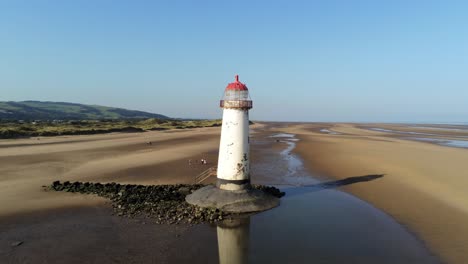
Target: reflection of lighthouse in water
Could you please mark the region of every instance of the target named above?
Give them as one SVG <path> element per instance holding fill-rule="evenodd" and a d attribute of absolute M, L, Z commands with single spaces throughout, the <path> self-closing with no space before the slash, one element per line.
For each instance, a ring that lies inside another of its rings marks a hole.
<path fill-rule="evenodd" d="M 250 222 L 250 218 L 241 218 L 237 219 L 229 219 L 222 222 L 218 224 L 217 229 L 218 246 L 219 256 L 219 260 L 220 264 L 241 264 L 248 262 L 248 255 Z"/>

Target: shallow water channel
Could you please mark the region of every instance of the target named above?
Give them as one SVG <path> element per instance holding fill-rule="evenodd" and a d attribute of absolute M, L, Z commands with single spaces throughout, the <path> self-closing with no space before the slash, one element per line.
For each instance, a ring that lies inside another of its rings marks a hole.
<path fill-rule="evenodd" d="M 281 205 L 274 209 L 237 220 L 229 221 L 217 226 L 212 226 L 205 230 L 205 235 L 217 237 L 217 248 L 210 243 L 197 245 L 197 254 L 191 260 L 196 263 L 199 256 L 217 254 L 220 263 L 439 263 L 438 259 L 432 255 L 422 242 L 392 218 L 362 200 L 336 189 L 344 181 L 322 183 L 304 169 L 301 159 L 292 152 L 297 141 L 294 135 L 286 134 L 267 135 L 257 133 L 252 140 L 252 150 L 257 158 L 252 162 L 252 183 L 274 184 L 287 193 L 281 200 Z M 271 143 L 282 147 L 277 151 L 271 151 Z M 379 179 L 371 176 L 365 180 Z"/>
<path fill-rule="evenodd" d="M 461 148 L 468 148 L 468 141 L 466 140 L 443 139 L 419 137 L 409 137 L 407 139 L 425 142 L 435 143 L 436 144 L 445 146 Z"/>

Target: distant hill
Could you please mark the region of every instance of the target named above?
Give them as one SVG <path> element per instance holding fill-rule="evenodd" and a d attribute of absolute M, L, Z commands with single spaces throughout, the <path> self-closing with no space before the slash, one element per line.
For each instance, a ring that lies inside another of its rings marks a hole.
<path fill-rule="evenodd" d="M 0 102 L 0 120 L 87 120 L 110 119 L 145 119 L 150 118 L 165 119 L 169 119 L 169 117 L 163 115 L 133 110 L 95 105 L 86 105 L 73 103 L 59 102 L 25 101 L 19 102 L 8 101 L 10 102 Z"/>

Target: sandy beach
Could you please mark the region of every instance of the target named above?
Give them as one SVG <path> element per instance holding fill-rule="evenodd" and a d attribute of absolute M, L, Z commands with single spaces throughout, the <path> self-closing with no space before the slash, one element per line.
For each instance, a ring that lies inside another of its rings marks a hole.
<path fill-rule="evenodd" d="M 45 192 L 41 186 L 50 184 L 55 180 L 112 182 L 142 184 L 194 183 L 194 177 L 208 168 L 216 165 L 220 127 L 156 132 L 40 138 L 34 138 L 0 141 L 0 235 L 0 256 L 7 256 L 12 263 L 31 262 L 36 255 L 46 261 L 57 262 L 61 259 L 51 259 L 52 249 L 43 250 L 57 243 L 64 245 L 57 250 L 65 255 L 73 246 L 75 251 L 85 253 L 89 244 L 103 245 L 104 251 L 97 254 L 87 253 L 91 263 L 116 258 L 116 262 L 143 261 L 158 263 L 169 263 L 190 261 L 178 254 L 175 245 L 191 248 L 201 239 L 206 239 L 207 243 L 215 246 L 216 241 L 203 231 L 205 227 L 194 229 L 182 226 L 174 227 L 153 224 L 147 219 L 124 219 L 114 216 L 107 200 L 91 195 L 80 195 L 58 192 Z M 253 133 L 271 134 L 276 132 L 293 133 L 299 140 L 294 150 L 304 162 L 307 170 L 324 182 L 368 175 L 384 175 L 368 181 L 349 184 L 340 188 L 384 211 L 418 237 L 438 256 L 449 263 L 463 263 L 468 257 L 468 194 L 465 190 L 468 183 L 468 150 L 406 139 L 407 134 L 377 131 L 370 128 L 378 127 L 386 130 L 405 131 L 416 131 L 429 134 L 438 132 L 437 138 L 465 137 L 464 131 L 429 128 L 414 128 L 380 124 L 270 123 L 253 125 Z M 262 146 L 264 153 L 284 150 L 285 145 L 272 139 L 254 146 L 252 159 L 254 163 L 262 159 L 257 148 Z M 85 233 L 99 232 L 99 236 L 81 236 L 71 244 L 64 234 L 81 230 Z M 252 180 L 259 183 L 277 183 L 266 175 L 257 175 Z M 118 251 L 130 241 L 142 247 L 130 247 L 127 252 Z M 40 246 L 28 244 L 28 240 L 34 241 L 40 237 L 47 237 Z M 73 263 L 80 263 L 80 254 L 63 260 Z M 9 244 L 17 240 L 26 242 L 16 250 Z M 217 256 L 205 256 L 208 263 L 216 262 Z M 202 158 L 207 159 L 208 165 L 196 163 Z M 135 232 L 146 235 L 134 237 Z M 214 182 L 213 177 L 204 183 Z M 199 245 L 192 249 L 197 252 Z M 146 254 L 147 258 L 138 258 Z"/>
<path fill-rule="evenodd" d="M 41 186 L 48 185 L 54 180 L 69 181 L 81 181 L 112 182 L 142 184 L 160 184 L 193 183 L 195 176 L 216 163 L 219 128 L 208 128 L 196 130 L 161 132 L 150 132 L 139 134 L 118 134 L 83 136 L 40 138 L 9 140 L 0 140 L 0 162 L 1 166 L 0 193 L 0 217 L 20 213 L 80 205 L 95 205 L 102 202 L 99 198 L 84 196 L 78 196 L 61 193 L 50 194 L 43 191 Z M 195 163 L 202 158 L 208 159 L 208 164 L 203 165 Z M 193 164 L 189 166 L 188 159 L 193 159 Z"/>
<path fill-rule="evenodd" d="M 54 180 L 67 181 L 111 182 L 140 184 L 160 184 L 193 183 L 196 175 L 216 164 L 219 141 L 219 128 L 202 128 L 204 129 L 177 130 L 165 132 L 129 133 L 120 133 L 99 135 L 32 138 L 0 141 L 0 258 L 9 263 L 82 263 L 170 263 L 189 261 L 177 253 L 176 246 L 197 251 L 196 240 L 205 237 L 204 226 L 192 230 L 185 226 L 159 225 L 145 218 L 128 219 L 113 215 L 109 200 L 93 195 L 78 195 L 70 193 L 45 191 L 42 186 L 50 185 Z M 207 263 L 216 263 L 217 256 L 202 258 Z M 198 161 L 203 157 L 208 163 L 204 166 Z M 211 182 L 215 179 L 207 179 L 206 183 Z M 11 246 L 21 242 L 19 247 Z M 207 242 L 214 238 L 206 237 Z"/>
<path fill-rule="evenodd" d="M 389 214 L 417 235 L 444 260 L 450 263 L 464 263 L 468 257 L 468 193 L 465 188 L 468 184 L 468 149 L 451 147 L 405 139 L 407 134 L 394 131 L 420 133 L 429 138 L 456 138 L 467 141 L 468 130 L 444 130 L 439 127 L 426 128 L 416 128 L 404 125 L 367 124 L 363 125 L 351 124 L 327 124 L 290 124 L 281 131 L 297 134 L 301 140 L 297 148 L 297 153 L 305 160 L 307 167 L 318 175 L 324 175 L 338 180 L 350 177 L 383 173 L 384 177 L 372 181 L 344 186 L 340 189 L 351 193 Z M 369 128 L 381 128 L 376 131 Z"/>

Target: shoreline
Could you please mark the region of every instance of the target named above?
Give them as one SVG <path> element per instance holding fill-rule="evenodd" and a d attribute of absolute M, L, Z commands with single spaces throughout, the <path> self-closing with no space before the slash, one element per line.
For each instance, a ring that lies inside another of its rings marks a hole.
<path fill-rule="evenodd" d="M 447 179 L 439 178 L 445 176 L 439 171 L 431 171 L 423 165 L 444 167 L 449 165 L 441 163 L 432 164 L 428 161 L 439 155 L 450 155 L 452 168 L 446 173 L 463 172 L 466 165 L 459 159 L 464 155 L 468 155 L 468 151 L 427 143 L 415 142 L 401 143 L 401 140 L 380 136 L 364 131 L 360 135 L 355 127 L 337 129 L 341 134 L 328 135 L 313 132 L 308 125 L 299 125 L 294 127 L 282 128 L 281 131 L 295 134 L 300 138 L 294 151 L 303 159 L 305 167 L 310 171 L 334 180 L 341 180 L 352 177 L 374 174 L 385 174 L 381 179 L 338 187 L 343 191 L 349 193 L 382 210 L 401 224 L 425 243 L 435 254 L 448 263 L 461 263 L 468 258 L 468 253 L 465 249 L 468 242 L 468 215 L 462 201 L 468 201 L 464 195 L 457 193 L 457 185 Z M 458 180 L 467 180 L 463 176 L 455 174 Z M 419 154 L 411 157 L 412 152 Z"/>

